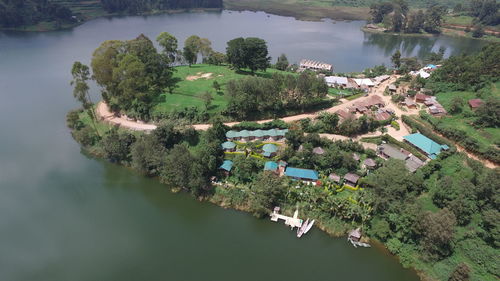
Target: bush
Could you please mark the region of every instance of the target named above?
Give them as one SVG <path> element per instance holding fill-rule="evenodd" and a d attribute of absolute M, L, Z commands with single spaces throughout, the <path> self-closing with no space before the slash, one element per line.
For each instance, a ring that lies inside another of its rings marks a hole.
<path fill-rule="evenodd" d="M 400 130 L 400 126 L 398 122 L 396 121 L 391 121 L 391 126 L 397 130 L 399 131 Z"/>

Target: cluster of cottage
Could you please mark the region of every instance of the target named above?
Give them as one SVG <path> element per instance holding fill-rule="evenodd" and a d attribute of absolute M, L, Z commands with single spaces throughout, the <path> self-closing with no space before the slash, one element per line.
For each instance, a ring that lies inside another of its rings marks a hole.
<path fill-rule="evenodd" d="M 299 180 L 309 184 L 316 185 L 321 184 L 319 180 L 319 173 L 315 170 L 291 167 L 286 162 L 281 160 L 277 161 L 270 160 L 265 162 L 264 170 L 274 173 L 280 176 L 286 176 L 295 180 Z M 221 145 L 225 152 L 236 152 L 237 146 L 234 141 L 239 140 L 251 141 L 254 140 L 271 141 L 269 140 L 284 142 L 287 130 L 282 130 L 275 129 L 254 133 L 257 131 L 248 131 L 243 133 L 234 131 L 230 131 L 226 133 L 227 141 Z M 411 172 L 414 172 L 426 163 L 408 151 L 390 144 L 383 143 L 377 147 L 377 155 L 382 159 L 386 160 L 391 158 L 404 161 L 407 169 Z M 419 133 L 404 136 L 404 140 L 423 153 L 430 159 L 435 159 L 444 150 L 448 149 L 448 145 L 441 145 Z M 328 180 L 340 185 L 357 186 L 360 176 L 355 173 L 351 172 L 342 176 L 332 173 L 328 176 Z M 360 162 L 362 169 L 368 172 L 378 167 L 378 162 L 371 158 L 362 159 L 357 153 L 353 153 L 352 157 L 355 161 Z M 269 158 L 276 156 L 279 148 L 275 143 L 265 143 L 262 147 L 262 156 Z M 226 159 L 220 167 L 228 176 L 233 168 L 233 162 Z M 312 151 L 313 154 L 322 155 L 326 152 L 320 147 L 315 147 Z M 272 136 L 268 133 L 261 133 L 262 132 L 279 132 Z M 305 148 L 299 146 L 299 151 Z"/>
<path fill-rule="evenodd" d="M 378 121 L 385 121 L 389 120 L 393 118 L 394 111 L 389 108 L 385 108 L 385 103 L 381 97 L 377 95 L 373 95 L 361 101 L 357 102 L 351 106 L 346 108 L 346 110 L 339 110 L 336 112 L 342 120 L 350 119 L 355 119 L 357 116 L 357 112 L 361 115 L 368 115 L 372 117 Z"/>

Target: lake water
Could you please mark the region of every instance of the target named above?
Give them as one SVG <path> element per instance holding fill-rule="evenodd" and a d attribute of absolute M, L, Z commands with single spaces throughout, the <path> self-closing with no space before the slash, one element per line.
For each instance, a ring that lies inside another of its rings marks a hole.
<path fill-rule="evenodd" d="M 418 279 L 414 273 L 401 267 L 395 259 L 375 249 L 354 249 L 343 239 L 333 239 L 316 229 L 299 241 L 286 227 L 266 220 L 258 220 L 246 214 L 199 202 L 184 194 L 172 194 L 155 180 L 143 177 L 125 168 L 86 157 L 72 139 L 65 125 L 65 113 L 77 106 L 71 94 L 69 70 L 74 60 L 89 63 L 91 54 L 101 41 L 112 39 L 130 39 L 142 33 L 153 38 L 162 31 L 171 32 L 183 41 L 188 35 L 195 34 L 211 39 L 216 50 L 224 50 L 225 42 L 237 36 L 257 36 L 268 40 L 273 58 L 285 51 L 293 62 L 305 57 L 333 63 L 338 71 L 356 71 L 375 64 L 386 63 L 396 48 L 404 49 L 403 53 L 421 56 L 444 45 L 451 53 L 476 51 L 480 46 L 479 41 L 442 37 L 434 38 L 398 37 L 364 34 L 359 29 L 362 22 L 303 22 L 288 18 L 256 13 L 216 13 L 163 15 L 147 17 L 129 17 L 94 20 L 72 30 L 43 33 L 0 33 L 0 280 L 66 280 L 334 280 L 401 281 Z"/>

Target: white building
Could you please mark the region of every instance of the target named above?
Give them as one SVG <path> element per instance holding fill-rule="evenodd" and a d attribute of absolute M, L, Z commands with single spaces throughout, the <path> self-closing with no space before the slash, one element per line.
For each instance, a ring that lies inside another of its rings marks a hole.
<path fill-rule="evenodd" d="M 304 59 L 300 61 L 299 68 L 302 70 L 309 69 L 307 70 L 320 71 L 326 71 L 333 72 L 333 65 L 322 62 L 315 61 L 311 60 Z"/>
<path fill-rule="evenodd" d="M 348 83 L 348 79 L 345 77 L 331 76 L 327 76 L 324 78 L 326 83 L 329 87 L 347 87 Z"/>

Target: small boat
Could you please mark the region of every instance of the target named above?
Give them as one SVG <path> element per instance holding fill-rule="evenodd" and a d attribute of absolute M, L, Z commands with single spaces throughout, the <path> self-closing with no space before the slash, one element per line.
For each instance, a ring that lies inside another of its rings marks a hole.
<path fill-rule="evenodd" d="M 309 219 L 307 219 L 297 231 L 297 237 L 300 238 L 304 233 L 309 223 Z"/>
<path fill-rule="evenodd" d="M 316 220 L 312 220 L 307 226 L 305 229 L 303 234 L 304 234 L 308 233 L 311 229 L 315 221 Z"/>
<path fill-rule="evenodd" d="M 356 248 L 359 246 L 360 247 L 371 247 L 371 245 L 367 243 L 357 241 L 351 240 L 353 239 L 348 238 L 348 241 L 352 243 L 351 244 Z"/>

